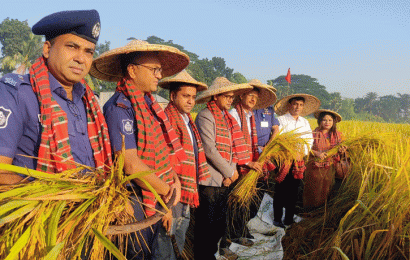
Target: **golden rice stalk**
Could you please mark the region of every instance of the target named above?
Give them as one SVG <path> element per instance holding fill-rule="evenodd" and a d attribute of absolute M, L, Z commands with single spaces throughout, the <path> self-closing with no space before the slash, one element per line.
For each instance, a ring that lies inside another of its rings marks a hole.
<path fill-rule="evenodd" d="M 327 157 L 331 157 L 337 154 L 342 146 L 345 146 L 349 152 L 365 151 L 367 149 L 372 148 L 376 148 L 380 146 L 384 147 L 389 143 L 382 140 L 392 140 L 394 135 L 383 133 L 384 134 L 378 133 L 373 132 L 375 131 L 368 131 L 359 135 L 347 138 L 342 142 L 328 151 L 326 153 Z"/>
<path fill-rule="evenodd" d="M 337 193 L 332 194 L 331 198 L 324 207 L 303 216 L 307 219 L 290 228 L 282 241 L 288 259 L 341 259 L 345 256 L 349 259 L 410 259 L 410 238 L 409 240 L 410 228 L 410 176 L 410 125 L 401 125 L 350 121 L 339 123 L 343 132 L 348 135 L 345 144 L 349 149 L 351 163 L 353 168 Z M 376 135 L 374 129 L 379 129 Z"/>
<path fill-rule="evenodd" d="M 106 176 L 102 170 L 92 169 L 80 165 L 75 169 L 66 171 L 60 174 L 50 174 L 11 165 L 0 164 L 0 169 L 24 174 L 37 179 L 29 183 L 0 186 L 0 259 L 33 259 L 33 255 L 38 259 L 80 259 L 81 255 L 87 255 L 89 259 L 104 259 L 108 251 L 118 259 L 125 259 L 124 255 L 103 235 L 109 226 L 114 222 L 118 225 L 127 223 L 134 217 L 125 211 L 130 193 L 124 185 L 131 180 L 123 175 L 123 155 L 119 155 Z M 133 176 L 141 178 L 153 172 L 144 172 Z"/>
<path fill-rule="evenodd" d="M 271 142 L 266 145 L 258 160 L 262 165 L 269 160 L 273 162 L 278 168 L 285 163 L 290 163 L 300 158 L 307 141 L 305 138 L 300 138 L 307 133 L 297 133 L 294 131 L 281 133 L 276 136 Z M 244 176 L 240 180 L 231 193 L 228 200 L 229 204 L 247 208 L 254 199 L 257 192 L 256 184 L 261 174 L 255 170 L 251 170 Z"/>

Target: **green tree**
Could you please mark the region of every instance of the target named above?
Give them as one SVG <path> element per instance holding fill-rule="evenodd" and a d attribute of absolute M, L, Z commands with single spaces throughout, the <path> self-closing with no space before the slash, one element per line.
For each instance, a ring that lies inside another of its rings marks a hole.
<path fill-rule="evenodd" d="M 268 80 L 268 84 L 274 86 L 277 90 L 277 94 L 279 99 L 285 96 L 292 94 L 300 93 L 309 94 L 314 96 L 318 98 L 322 103 L 322 107 L 326 108 L 330 107 L 330 103 L 331 97 L 325 86 L 319 84 L 318 80 L 307 75 L 300 74 L 292 75 L 292 82 L 289 86 L 284 75 L 272 80 Z"/>
<path fill-rule="evenodd" d="M 337 112 L 341 109 L 343 104 L 342 99 L 340 92 L 331 92 L 333 93 L 329 93 L 329 99 L 326 105 L 328 107 L 323 106 L 324 108 L 332 110 Z"/>
<path fill-rule="evenodd" d="M 111 91 L 115 91 L 116 86 L 116 82 L 112 82 L 104 81 L 98 79 L 91 76 L 90 76 L 86 78 L 86 79 L 89 84 L 97 93 L 102 92 Z M 103 43 L 97 44 L 95 49 L 94 58 L 98 57 L 99 56 L 103 53 L 110 50 L 110 41 L 106 41 Z"/>
<path fill-rule="evenodd" d="M 386 95 L 388 96 L 384 96 L 380 97 L 377 106 L 379 108 L 378 112 L 379 114 L 378 115 L 382 117 L 386 122 L 398 122 L 402 119 L 400 117 L 401 107 L 400 102 L 400 98 L 397 97 L 392 95 Z"/>
<path fill-rule="evenodd" d="M 241 83 L 245 83 L 249 81 L 241 74 L 242 73 L 236 72 L 234 73 L 233 74 L 231 80 L 232 82 L 240 84 Z"/>
<path fill-rule="evenodd" d="M 96 44 L 96 46 L 94 54 L 94 58 L 95 58 L 99 56 L 103 53 L 110 50 L 110 41 L 105 41 L 104 43 Z"/>
<path fill-rule="evenodd" d="M 173 41 L 172 40 L 166 41 L 158 37 L 154 36 L 149 36 L 146 40 L 148 43 L 153 44 L 157 44 L 171 46 L 176 48 L 185 53 L 189 56 L 191 62 L 197 61 L 199 56 L 196 54 L 185 50 L 183 46 L 173 43 Z M 133 37 L 131 37 L 127 39 L 136 39 Z"/>
<path fill-rule="evenodd" d="M 340 102 L 340 108 L 337 112 L 343 117 L 343 120 L 351 120 L 356 118 L 356 114 L 354 109 L 355 101 L 356 100 L 349 98 L 345 98 L 347 99 L 342 99 Z"/>
<path fill-rule="evenodd" d="M 16 69 L 16 74 L 23 74 L 27 73 L 28 68 L 30 68 L 33 63 L 37 58 L 41 56 L 42 46 L 42 37 L 34 34 L 30 33 L 29 38 L 21 43 L 21 53 L 20 51 L 16 53 L 12 56 L 7 56 L 2 59 L 2 69 L 3 73 L 7 73 L 12 71 Z"/>
<path fill-rule="evenodd" d="M 370 113 L 377 114 L 378 110 L 377 105 L 378 98 L 378 94 L 375 92 L 369 92 L 365 95 L 364 100 L 366 104 L 364 110 Z"/>
<path fill-rule="evenodd" d="M 205 83 L 210 86 L 216 77 L 225 77 L 229 80 L 236 83 L 241 83 L 246 82 L 246 78 L 238 72 L 234 72 L 234 69 L 227 67 L 224 58 L 220 57 L 216 57 L 200 59 L 198 55 L 187 50 L 182 46 L 175 43 L 171 40 L 166 41 L 156 36 L 149 36 L 146 41 L 152 44 L 157 44 L 166 45 L 174 47 L 187 54 L 190 58 L 190 63 L 187 69 L 191 76 L 197 80 Z M 134 37 L 130 37 L 129 40 L 135 39 Z"/>
<path fill-rule="evenodd" d="M 405 121 L 409 121 L 410 119 L 410 95 L 408 94 L 402 94 L 398 93 L 398 94 L 400 101 L 400 108 L 401 112 L 400 115 L 403 119 Z"/>
<path fill-rule="evenodd" d="M 24 74 L 26 70 L 41 54 L 42 50 L 41 51 L 42 38 L 41 36 L 37 36 L 31 33 L 31 29 L 28 25 L 27 21 L 22 22 L 16 19 L 5 18 L 0 25 L 0 42 L 2 46 L 1 50 L 2 52 L 1 62 L 2 66 L 1 70 L 3 74 L 10 72 L 17 68 L 17 73 Z"/>
<path fill-rule="evenodd" d="M 23 47 L 21 43 L 28 40 L 31 33 L 31 29 L 28 25 L 27 21 L 22 22 L 16 19 L 5 18 L 0 25 L 0 42 L 2 46 L 1 50 L 3 57 L 9 56 L 13 57 L 15 54 L 23 52 Z"/>

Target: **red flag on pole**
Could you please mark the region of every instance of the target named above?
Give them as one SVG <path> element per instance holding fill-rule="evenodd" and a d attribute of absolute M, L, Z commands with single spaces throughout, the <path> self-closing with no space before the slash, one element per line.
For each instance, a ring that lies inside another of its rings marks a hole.
<path fill-rule="evenodd" d="M 290 85 L 291 81 L 291 76 L 290 69 L 289 67 L 287 74 L 287 77 L 286 75 L 285 79 Z"/>

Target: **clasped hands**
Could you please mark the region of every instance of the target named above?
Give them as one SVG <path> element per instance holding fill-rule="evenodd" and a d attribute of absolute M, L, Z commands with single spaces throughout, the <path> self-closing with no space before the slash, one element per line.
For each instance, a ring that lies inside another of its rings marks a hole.
<path fill-rule="evenodd" d="M 169 193 L 163 196 L 162 197 L 165 203 L 168 203 L 172 197 L 173 193 L 176 192 L 176 197 L 174 202 L 173 205 L 174 206 L 180 201 L 181 195 L 181 184 L 178 178 L 174 178 L 175 182 L 174 183 L 170 185 Z M 170 208 L 167 213 L 162 217 L 162 222 L 164 227 L 167 232 L 171 232 L 172 220 L 172 211 Z"/>
<path fill-rule="evenodd" d="M 237 170 L 235 170 L 233 176 L 229 178 L 225 178 L 223 181 L 223 186 L 228 187 L 234 182 L 238 179 L 239 175 Z M 260 173 L 264 172 L 263 171 L 263 169 L 262 165 L 258 162 L 249 162 L 246 166 Z"/>

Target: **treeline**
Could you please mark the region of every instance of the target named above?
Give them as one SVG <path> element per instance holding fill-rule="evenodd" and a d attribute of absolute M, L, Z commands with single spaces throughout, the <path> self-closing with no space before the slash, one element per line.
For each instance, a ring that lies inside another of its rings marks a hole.
<path fill-rule="evenodd" d="M 410 123 L 410 95 L 398 93 L 395 95 L 379 96 L 374 92 L 367 93 L 364 97 L 354 99 L 346 98 L 342 98 L 340 92 L 328 92 L 325 86 L 321 85 L 317 79 L 310 76 L 301 74 L 302 75 L 292 75 L 292 83 L 290 86 L 285 80 L 285 75 L 278 76 L 277 78 L 269 80 L 266 83 L 273 86 L 277 89 L 278 98 L 295 93 L 305 93 L 317 96 L 322 101 L 322 108 L 332 109 L 342 115 L 344 119 L 349 120 L 371 121 L 405 123 Z M 31 34 L 31 29 L 28 25 L 27 21 L 20 21 L 15 19 L 5 18 L 0 25 L 0 42 L 2 46 L 0 59 L 1 65 L 0 72 L 3 74 L 13 71 L 22 74 L 27 73 L 28 69 L 34 61 L 42 53 L 42 37 Z M 246 77 L 241 73 L 227 66 L 223 57 L 201 58 L 193 52 L 187 50 L 181 45 L 175 43 L 171 40 L 166 41 L 156 36 L 151 36 L 146 39 L 148 43 L 167 45 L 175 47 L 187 54 L 190 58 L 191 62 L 187 70 L 195 79 L 210 85 L 215 78 L 220 76 L 228 78 L 231 81 L 237 83 L 244 83 L 251 79 Z M 117 83 L 101 81 L 90 77 L 86 79 L 92 87 L 96 86 L 94 91 L 114 91 Z M 96 45 L 95 57 L 110 49 L 110 42 L 106 41 Z M 168 91 L 161 89 L 157 93 L 168 99 Z M 203 107 L 199 106 L 194 109 L 197 111 Z M 128 40 L 136 39 L 131 36 Z M 282 69 L 286 73 L 286 67 Z"/>
<path fill-rule="evenodd" d="M 292 75 L 292 84 L 289 86 L 285 79 L 285 76 L 280 76 L 276 79 L 268 80 L 268 84 L 277 88 L 277 94 L 279 98 L 283 97 L 290 94 L 299 93 L 304 93 L 313 95 L 317 97 L 321 100 L 321 107 L 327 109 L 333 110 L 339 113 L 346 120 L 372 121 L 398 123 L 410 123 L 410 94 L 405 94 L 397 93 L 397 95 L 378 96 L 376 92 L 369 92 L 363 97 L 354 99 L 352 98 L 342 98 L 339 92 L 328 92 L 325 86 L 319 84 L 318 80 L 306 75 Z"/>

